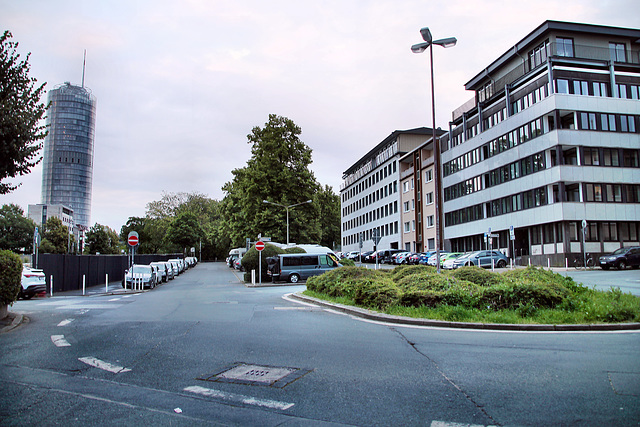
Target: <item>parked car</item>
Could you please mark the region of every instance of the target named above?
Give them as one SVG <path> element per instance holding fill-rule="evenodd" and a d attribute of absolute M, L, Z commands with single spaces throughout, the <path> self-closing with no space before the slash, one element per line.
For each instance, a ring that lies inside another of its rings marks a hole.
<path fill-rule="evenodd" d="M 135 264 L 125 272 L 125 276 L 122 283 L 123 287 L 132 289 L 142 283 L 142 289 L 146 288 L 153 289 L 157 284 L 157 278 L 155 269 L 151 265 Z"/>
<path fill-rule="evenodd" d="M 450 270 L 452 269 L 457 268 L 461 265 L 454 265 L 457 260 L 461 260 L 467 258 L 471 253 L 467 252 L 469 253 L 464 253 L 454 258 L 450 258 L 444 261 L 442 268 Z M 465 264 L 461 263 L 459 264 L 463 265 Z"/>
<path fill-rule="evenodd" d="M 421 253 L 415 255 L 410 258 L 410 263 L 413 264 L 417 264 L 426 265 L 428 261 L 429 257 L 435 253 L 435 251 L 430 251 Z"/>
<path fill-rule="evenodd" d="M 437 253 L 438 252 L 431 254 L 427 261 L 427 265 L 435 267 L 437 263 L 436 259 Z M 442 258 L 450 252 L 445 251 L 441 251 L 440 254 L 440 261 L 442 266 Z"/>
<path fill-rule="evenodd" d="M 413 255 L 411 252 L 402 252 L 395 255 L 395 259 L 394 264 L 402 265 L 403 264 L 407 264 L 410 256 Z"/>
<path fill-rule="evenodd" d="M 149 265 L 157 269 L 156 274 L 158 283 L 168 282 L 168 277 L 167 268 L 166 264 L 162 262 L 153 262 Z"/>
<path fill-rule="evenodd" d="M 233 267 L 234 269 L 239 271 L 243 271 L 243 267 L 241 261 L 243 259 L 239 258 L 235 258 L 233 262 Z"/>
<path fill-rule="evenodd" d="M 39 269 L 34 269 L 27 267 L 23 267 L 21 282 L 18 298 L 29 299 L 38 294 L 46 291 L 46 279 L 43 270 Z"/>
<path fill-rule="evenodd" d="M 631 266 L 633 268 L 638 268 L 640 265 L 640 246 L 635 246 L 633 247 L 624 247 L 617 250 L 610 254 L 599 257 L 599 265 L 603 270 L 607 270 L 612 267 L 622 270 L 627 268 L 627 266 Z"/>
<path fill-rule="evenodd" d="M 267 273 L 274 281 L 279 280 L 285 280 L 292 283 L 296 283 L 309 277 L 322 274 L 326 272 L 341 266 L 333 254 L 323 253 L 325 254 L 311 254 L 306 253 L 302 254 L 282 254 L 267 258 L 268 269 Z"/>
<path fill-rule="evenodd" d="M 178 268 L 178 274 L 180 274 L 185 271 L 186 267 L 184 260 L 180 259 L 171 259 L 168 261 L 173 262 L 174 262 L 177 264 Z"/>
<path fill-rule="evenodd" d="M 447 269 L 451 269 L 453 264 L 453 261 L 457 258 L 463 254 L 458 252 L 454 252 L 452 253 L 446 253 L 445 255 L 441 256 L 441 268 L 448 268 L 444 266 L 446 265 L 444 264 L 450 261 L 450 267 Z"/>
<path fill-rule="evenodd" d="M 352 252 L 348 252 L 345 257 L 347 258 L 355 261 L 359 259 L 360 253 L 359 251 L 350 251 Z"/>
<path fill-rule="evenodd" d="M 493 251 L 476 251 L 471 253 L 465 257 L 460 257 L 455 260 L 453 264 L 453 268 L 458 268 L 462 266 L 478 266 L 486 268 L 491 268 L 493 264 L 496 268 L 505 268 L 508 262 L 508 258 L 500 252 L 495 250 Z"/>
<path fill-rule="evenodd" d="M 165 265 L 167 273 L 167 279 L 170 280 L 174 279 L 175 277 L 173 266 L 169 261 L 164 261 L 160 262 L 163 263 Z"/>

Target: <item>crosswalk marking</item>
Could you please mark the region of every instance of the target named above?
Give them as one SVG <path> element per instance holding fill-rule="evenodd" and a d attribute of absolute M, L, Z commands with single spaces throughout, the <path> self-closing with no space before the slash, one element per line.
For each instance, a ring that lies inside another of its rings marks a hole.
<path fill-rule="evenodd" d="M 53 335 L 52 334 L 51 339 L 54 345 L 58 347 L 64 347 L 71 346 L 71 344 L 65 339 L 64 335 Z"/>
<path fill-rule="evenodd" d="M 114 373 L 122 373 L 131 371 L 131 369 L 122 367 L 117 365 L 102 361 L 94 357 L 81 357 L 83 358 L 78 358 L 78 360 L 88 365 Z"/>
<path fill-rule="evenodd" d="M 287 410 L 295 405 L 292 403 L 282 402 L 270 400 L 260 399 L 253 397 L 230 393 L 225 392 L 213 389 L 210 389 L 198 386 L 192 386 L 184 388 L 184 391 L 186 391 L 204 396 L 216 398 L 237 403 L 240 403 L 280 410 Z"/>

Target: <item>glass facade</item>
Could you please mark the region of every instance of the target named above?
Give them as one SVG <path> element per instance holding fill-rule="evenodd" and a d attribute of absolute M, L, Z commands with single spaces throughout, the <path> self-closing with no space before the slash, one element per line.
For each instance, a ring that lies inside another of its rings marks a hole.
<path fill-rule="evenodd" d="M 75 224 L 90 228 L 92 188 L 96 98 L 85 88 L 66 83 L 49 92 L 50 106 L 47 115 L 48 134 L 44 142 L 42 196 L 42 203 L 69 206 L 74 210 Z"/>

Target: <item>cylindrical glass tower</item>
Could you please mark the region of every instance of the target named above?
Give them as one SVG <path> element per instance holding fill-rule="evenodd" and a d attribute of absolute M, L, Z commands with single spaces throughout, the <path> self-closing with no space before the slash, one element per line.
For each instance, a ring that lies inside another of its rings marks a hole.
<path fill-rule="evenodd" d="M 67 82 L 49 92 L 48 98 L 51 104 L 47 113 L 48 134 L 44 143 L 42 194 L 42 203 L 68 206 L 74 210 L 74 224 L 90 228 L 95 124 L 96 110 L 96 99 L 86 88 L 73 85 Z"/>

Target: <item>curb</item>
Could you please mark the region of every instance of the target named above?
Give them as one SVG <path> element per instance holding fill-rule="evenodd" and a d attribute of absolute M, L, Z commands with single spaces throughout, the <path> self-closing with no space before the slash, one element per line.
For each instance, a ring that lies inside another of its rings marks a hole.
<path fill-rule="evenodd" d="M 347 314 L 365 319 L 388 323 L 413 326 L 423 326 L 458 329 L 509 331 L 548 332 L 574 332 L 581 331 L 594 332 L 640 330 L 640 323 L 593 324 L 563 324 L 557 325 L 535 324 L 502 324 L 453 322 L 437 320 L 413 318 L 385 314 L 357 307 L 333 303 L 307 296 L 300 293 L 290 293 L 290 297 L 299 301 L 313 304 L 332 309 Z"/>
<path fill-rule="evenodd" d="M 10 312 L 8 312 L 8 316 L 6 317 L 13 317 L 12 323 L 9 325 L 5 326 L 1 329 L 0 330 L 0 334 L 8 332 L 16 328 L 23 323 L 24 319 L 25 319 L 23 315 L 18 313 Z"/>

